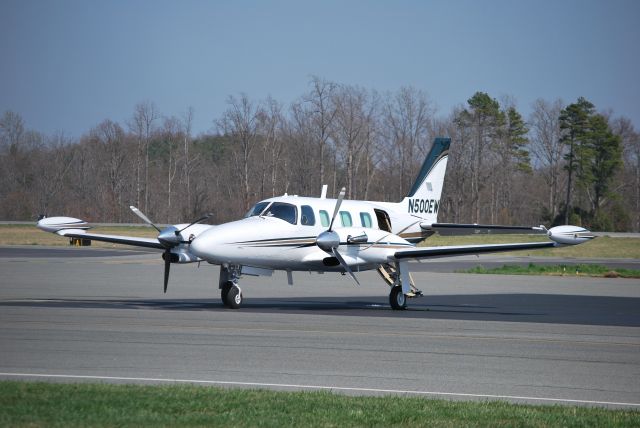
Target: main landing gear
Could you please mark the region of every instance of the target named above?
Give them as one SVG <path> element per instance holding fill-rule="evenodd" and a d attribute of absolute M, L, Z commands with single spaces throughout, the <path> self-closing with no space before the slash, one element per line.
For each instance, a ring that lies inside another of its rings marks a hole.
<path fill-rule="evenodd" d="M 402 288 L 400 285 L 392 286 L 391 291 L 389 297 L 389 302 L 392 309 L 397 310 L 405 310 L 407 307 L 407 296 L 402 292 Z"/>
<path fill-rule="evenodd" d="M 410 298 L 422 297 L 422 292 L 416 288 L 412 279 L 408 271 L 403 275 L 399 274 L 401 269 L 399 264 L 395 266 L 388 264 L 384 265 L 380 265 L 377 270 L 380 275 L 387 284 L 391 287 L 389 297 L 389 302 L 392 309 L 397 310 L 405 310 L 407 307 L 407 299 Z M 403 279 L 409 286 L 402 287 Z M 405 265 L 403 269 L 407 269 Z"/>
<path fill-rule="evenodd" d="M 221 300 L 225 307 L 232 309 L 237 309 L 241 306 L 243 298 L 241 289 L 237 284 L 240 274 L 239 268 L 232 266 L 221 266 L 220 271 L 219 287 L 221 291 Z"/>

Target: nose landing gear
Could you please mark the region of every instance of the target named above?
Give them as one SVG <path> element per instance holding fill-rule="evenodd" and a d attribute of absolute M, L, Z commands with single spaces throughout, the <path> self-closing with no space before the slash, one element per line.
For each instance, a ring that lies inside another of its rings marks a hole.
<path fill-rule="evenodd" d="M 225 307 L 232 309 L 239 309 L 243 300 L 242 290 L 237 284 L 239 277 L 239 269 L 231 266 L 221 266 L 220 271 L 219 287 L 221 291 L 221 300 Z"/>

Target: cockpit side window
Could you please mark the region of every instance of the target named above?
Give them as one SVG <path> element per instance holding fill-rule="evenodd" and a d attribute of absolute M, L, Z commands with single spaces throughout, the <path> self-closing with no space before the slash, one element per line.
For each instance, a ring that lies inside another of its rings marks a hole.
<path fill-rule="evenodd" d="M 266 212 L 262 215 L 270 217 L 275 217 L 295 225 L 297 221 L 297 210 L 296 206 L 287 203 L 275 202 L 265 211 Z"/>
<path fill-rule="evenodd" d="M 314 212 L 311 206 L 306 205 L 302 205 L 301 208 L 301 220 L 300 224 L 303 225 L 311 226 L 315 225 L 315 217 Z"/>
<path fill-rule="evenodd" d="M 256 216 L 260 215 L 265 208 L 269 205 L 269 202 L 260 202 L 255 205 L 246 213 L 245 218 Z"/>

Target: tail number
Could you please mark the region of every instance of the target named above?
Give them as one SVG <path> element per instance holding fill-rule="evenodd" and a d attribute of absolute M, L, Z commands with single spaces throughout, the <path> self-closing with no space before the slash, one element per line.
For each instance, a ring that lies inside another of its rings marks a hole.
<path fill-rule="evenodd" d="M 410 200 L 409 198 L 408 213 L 433 213 L 437 214 L 440 204 L 439 200 L 431 199 L 427 199 L 411 198 Z"/>

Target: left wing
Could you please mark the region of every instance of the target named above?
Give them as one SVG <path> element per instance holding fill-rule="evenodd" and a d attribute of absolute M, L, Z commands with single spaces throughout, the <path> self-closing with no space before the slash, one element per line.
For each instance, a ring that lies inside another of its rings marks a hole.
<path fill-rule="evenodd" d="M 434 223 L 429 225 L 421 226 L 424 230 L 431 230 L 437 232 L 442 236 L 453 236 L 477 234 L 545 234 L 549 231 L 543 226 L 534 227 L 526 226 L 513 226 L 495 225 L 473 224 L 439 223 Z"/>
<path fill-rule="evenodd" d="M 491 253 L 532 249 L 551 248 L 559 245 L 555 242 L 532 242 L 528 243 L 495 244 L 477 245 L 446 246 L 430 247 L 422 247 L 399 250 L 393 256 L 394 260 L 413 259 L 420 259 L 469 255 L 485 253 Z"/>
<path fill-rule="evenodd" d="M 576 226 L 566 225 L 554 227 L 548 230 L 542 226 L 539 228 L 530 228 L 532 231 L 543 230 L 551 241 L 501 244 L 470 245 L 452 246 L 426 247 L 421 247 L 399 250 L 391 257 L 396 260 L 446 257 L 510 251 L 547 248 L 569 245 L 577 245 L 591 240 L 595 237 L 591 232 L 584 228 Z M 526 229 L 523 227 L 504 227 L 515 229 Z M 486 228 L 496 228 L 496 226 L 486 226 Z M 454 225 L 458 227 L 462 225 Z"/>

